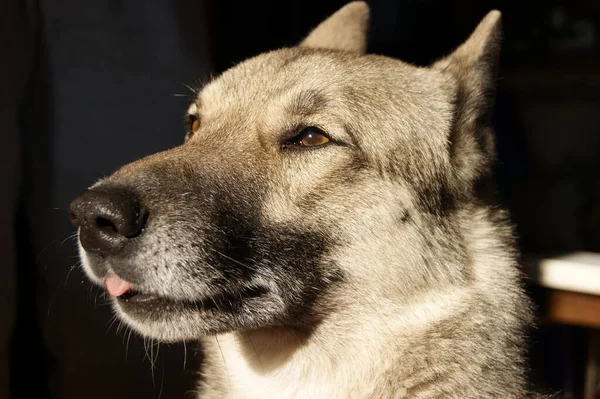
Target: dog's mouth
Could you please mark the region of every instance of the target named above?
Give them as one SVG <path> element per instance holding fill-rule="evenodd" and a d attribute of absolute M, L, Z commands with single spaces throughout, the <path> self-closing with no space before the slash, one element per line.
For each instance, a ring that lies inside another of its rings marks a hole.
<path fill-rule="evenodd" d="M 168 299 L 164 298 L 161 298 L 155 295 L 150 294 L 146 293 L 133 289 L 132 289 L 117 297 L 121 301 L 129 303 L 145 303 L 151 301 L 164 301 Z"/>
<path fill-rule="evenodd" d="M 106 288 L 109 294 L 115 298 L 121 303 L 142 304 L 150 302 L 167 302 L 172 300 L 139 290 L 134 287 L 134 285 L 113 274 L 107 277 L 105 281 Z"/>
<path fill-rule="evenodd" d="M 206 311 L 210 310 L 229 311 L 234 311 L 236 307 L 240 306 L 243 301 L 262 296 L 266 293 L 266 289 L 261 287 L 251 286 L 241 286 L 226 290 L 220 290 L 215 294 L 198 299 L 177 299 L 148 292 L 139 289 L 132 284 L 121 279 L 114 274 L 106 278 L 106 288 L 109 294 L 116 299 L 122 309 L 128 312 L 134 312 L 137 310 L 151 310 L 185 308 L 189 309 Z"/>

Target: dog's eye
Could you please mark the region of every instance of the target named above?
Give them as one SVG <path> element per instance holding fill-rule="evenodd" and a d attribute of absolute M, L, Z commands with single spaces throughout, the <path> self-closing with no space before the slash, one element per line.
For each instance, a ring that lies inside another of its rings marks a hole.
<path fill-rule="evenodd" d="M 195 115 L 189 115 L 187 116 L 186 125 L 186 129 L 185 142 L 187 142 L 194 134 L 198 129 L 199 127 L 199 122 L 200 124 L 198 117 Z"/>
<path fill-rule="evenodd" d="M 329 137 L 319 129 L 315 127 L 308 127 L 303 129 L 300 133 L 288 142 L 283 145 L 283 149 L 290 146 L 307 147 L 314 147 L 323 145 L 329 143 L 330 141 Z"/>
<path fill-rule="evenodd" d="M 194 117 L 194 119 L 191 126 L 191 131 L 194 132 L 198 129 L 199 125 L 199 121 L 197 117 Z"/>

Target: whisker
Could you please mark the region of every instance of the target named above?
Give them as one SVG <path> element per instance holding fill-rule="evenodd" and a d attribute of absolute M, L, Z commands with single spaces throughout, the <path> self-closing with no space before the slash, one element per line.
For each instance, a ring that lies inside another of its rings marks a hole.
<path fill-rule="evenodd" d="M 157 398 L 161 399 L 163 390 L 164 382 L 164 378 L 165 378 L 164 374 L 165 366 L 165 361 L 163 358 L 162 371 L 161 384 L 159 393 L 159 397 Z"/>
<path fill-rule="evenodd" d="M 145 355 L 145 359 L 146 358 L 148 357 L 147 346 L 147 338 L 145 337 L 143 337 L 143 343 Z"/>
<path fill-rule="evenodd" d="M 55 298 L 58 293 L 58 288 L 51 297 L 48 304 L 47 317 L 48 318 L 50 318 L 50 315 L 53 303 Z"/>
<path fill-rule="evenodd" d="M 183 366 L 183 370 L 187 369 L 186 368 L 187 356 L 187 346 L 185 341 L 183 341 L 184 353 Z"/>
<path fill-rule="evenodd" d="M 219 251 L 216 251 L 217 254 L 239 265 L 248 269 L 249 270 L 254 271 L 255 269 L 250 266 L 239 261 L 224 254 Z"/>
<path fill-rule="evenodd" d="M 127 360 L 128 355 L 128 351 L 131 335 L 133 331 L 133 329 L 132 328 L 128 328 L 129 332 L 127 335 L 126 347 L 125 360 Z"/>
<path fill-rule="evenodd" d="M 159 356 L 160 350 L 160 341 L 157 340 L 156 343 L 156 352 L 154 362 L 156 366 Z"/>
<path fill-rule="evenodd" d="M 121 319 L 119 319 L 119 322 L 116 329 L 116 333 L 119 334 L 120 334 L 125 325 Z"/>
<path fill-rule="evenodd" d="M 96 294 L 94 296 L 94 309 L 96 310 L 98 307 L 98 303 L 97 305 L 98 299 L 98 298 L 101 294 L 100 295 L 97 291 Z"/>
<path fill-rule="evenodd" d="M 64 245 L 63 244 L 70 239 L 72 239 L 76 237 L 77 237 L 78 233 L 78 231 L 76 231 L 72 234 L 71 234 L 65 238 L 65 239 L 61 241 L 60 245 Z"/>
<path fill-rule="evenodd" d="M 109 324 L 107 328 L 106 334 L 108 334 L 110 330 L 114 324 L 118 319 L 118 317 L 115 313 L 115 315 L 112 315 L 108 322 Z"/>
<path fill-rule="evenodd" d="M 36 259 L 35 263 L 38 264 L 40 261 L 43 255 L 48 249 L 51 245 L 55 244 L 58 240 L 59 239 L 55 239 L 53 240 L 52 240 L 41 250 Z M 47 270 L 48 265 L 47 263 L 44 267 L 44 270 Z"/>
<path fill-rule="evenodd" d="M 150 362 L 151 374 L 153 385 L 154 386 L 156 386 L 155 381 L 154 370 L 155 366 L 153 358 L 153 339 L 148 339 L 144 337 L 143 341 L 144 345 L 145 356 Z"/>
<path fill-rule="evenodd" d="M 223 362 L 225 370 L 227 374 L 227 377 L 229 382 L 230 394 L 233 392 L 231 379 L 224 355 L 220 344 L 218 340 L 218 338 L 215 334 L 215 340 L 219 349 Z"/>
<path fill-rule="evenodd" d="M 155 371 L 154 351 L 154 341 L 152 338 L 150 341 L 150 354 L 151 370 L 153 386 L 155 387 L 156 386 L 155 379 L 155 375 L 154 371 Z"/>
<path fill-rule="evenodd" d="M 249 334 L 247 333 L 243 335 L 248 339 L 252 348 L 261 367 L 261 370 L 264 374 L 265 370 L 264 366 L 261 360 L 258 352 Z"/>
<path fill-rule="evenodd" d="M 76 263 L 71 266 L 69 270 L 65 279 L 64 287 L 66 288 L 67 286 L 68 280 L 73 270 L 78 267 L 81 266 L 81 261 L 77 261 Z"/>
<path fill-rule="evenodd" d="M 190 86 L 182 82 L 179 83 L 181 84 L 190 90 L 192 93 L 197 94 L 198 94 L 198 91 Z"/>

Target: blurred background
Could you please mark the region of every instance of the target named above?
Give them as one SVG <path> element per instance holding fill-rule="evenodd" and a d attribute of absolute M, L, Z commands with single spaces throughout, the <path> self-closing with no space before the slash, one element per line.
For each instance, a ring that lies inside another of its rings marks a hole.
<path fill-rule="evenodd" d="M 0 326 L 0 398 L 190 398 L 200 353 L 193 343 L 155 346 L 119 330 L 108 307 L 77 267 L 75 241 L 66 210 L 68 203 L 96 180 L 128 162 L 183 142 L 183 116 L 194 88 L 210 74 L 217 74 L 244 59 L 270 49 L 297 44 L 309 30 L 347 1 L 263 1 L 241 2 L 189 0 L 153 1 L 111 0 L 65 1 L 4 0 L 0 17 Z M 467 37 L 487 11 L 498 7 L 503 13 L 505 33 L 495 116 L 499 154 L 496 174 L 503 203 L 510 209 L 520 238 L 524 271 L 530 275 L 529 288 L 537 304 L 538 328 L 532 334 L 531 356 L 533 380 L 551 390 L 561 390 L 566 398 L 600 398 L 599 376 L 600 270 L 600 20 L 600 3 L 596 0 L 539 0 L 515 1 L 459 0 L 373 0 L 369 50 L 423 66 L 450 52 Z"/>

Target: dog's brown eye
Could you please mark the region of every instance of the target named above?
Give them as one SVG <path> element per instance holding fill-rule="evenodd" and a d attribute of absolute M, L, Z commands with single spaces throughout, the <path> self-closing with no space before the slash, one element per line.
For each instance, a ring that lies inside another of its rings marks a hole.
<path fill-rule="evenodd" d="M 197 116 L 193 115 L 188 115 L 188 119 L 186 125 L 187 130 L 184 141 L 187 142 L 194 134 L 198 129 L 199 127 L 199 120 Z"/>
<path fill-rule="evenodd" d="M 313 147 L 320 146 L 326 144 L 330 141 L 329 137 L 317 128 L 313 127 L 309 127 L 304 129 L 301 133 L 292 139 L 286 146 L 293 145 L 303 147 Z"/>

